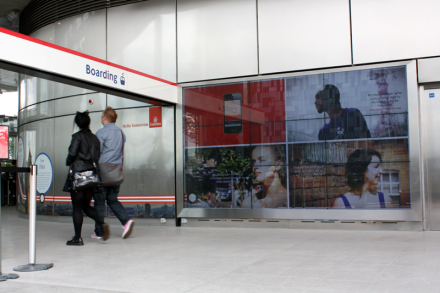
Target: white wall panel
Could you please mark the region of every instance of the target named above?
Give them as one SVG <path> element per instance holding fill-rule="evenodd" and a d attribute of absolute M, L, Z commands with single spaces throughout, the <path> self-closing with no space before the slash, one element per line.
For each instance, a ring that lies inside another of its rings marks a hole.
<path fill-rule="evenodd" d="M 250 75 L 258 74 L 257 53 L 256 0 L 206 0 L 202 1 L 194 0 L 177 0 L 178 20 L 178 81 L 182 82 Z"/>
<path fill-rule="evenodd" d="M 104 10 L 95 11 L 61 20 L 55 23 L 55 44 L 86 54 L 102 59 L 106 59 L 106 11 Z"/>
<path fill-rule="evenodd" d="M 346 65 L 351 64 L 350 24 L 349 13 L 349 0 L 290 0 L 258 0 L 259 63 L 260 73 L 268 73 Z"/>
<path fill-rule="evenodd" d="M 50 24 L 36 31 L 29 36 L 48 42 L 54 44 L 55 42 L 55 24 Z"/>
<path fill-rule="evenodd" d="M 419 83 L 433 82 L 437 82 L 440 81 L 440 58 L 428 58 L 426 59 L 419 59 L 418 62 L 418 79 Z"/>
<path fill-rule="evenodd" d="M 353 52 L 354 64 L 394 60 L 407 59 L 440 55 L 440 38 L 435 34 L 440 26 L 440 1 L 436 0 L 421 0 L 417 1 L 411 0 L 352 0 L 352 26 Z"/>
<path fill-rule="evenodd" d="M 176 4 L 175 0 L 150 0 L 145 2 L 108 9 L 108 29 L 107 33 L 108 41 L 108 61 L 134 69 L 176 83 Z"/>

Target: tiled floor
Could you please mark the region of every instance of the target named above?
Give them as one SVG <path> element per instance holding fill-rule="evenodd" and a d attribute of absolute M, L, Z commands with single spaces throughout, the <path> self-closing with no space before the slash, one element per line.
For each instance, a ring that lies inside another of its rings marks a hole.
<path fill-rule="evenodd" d="M 191 293 L 206 292 L 308 292 L 440 292 L 440 232 L 413 232 L 341 231 L 239 228 L 187 228 L 137 226 L 129 239 L 120 239 L 121 226 L 112 226 L 112 237 L 106 242 L 95 241 L 90 238 L 94 227 L 88 224 L 83 226 L 84 247 L 69 247 L 64 244 L 73 234 L 72 224 L 44 222 L 37 222 L 37 263 L 54 262 L 54 268 L 44 272 L 20 273 L 20 279 L 0 282 L 0 292 L 156 292 L 186 292 Z M 2 207 L 3 273 L 10 273 L 15 266 L 27 264 L 28 246 L 27 220 L 17 217 L 15 210 Z"/>

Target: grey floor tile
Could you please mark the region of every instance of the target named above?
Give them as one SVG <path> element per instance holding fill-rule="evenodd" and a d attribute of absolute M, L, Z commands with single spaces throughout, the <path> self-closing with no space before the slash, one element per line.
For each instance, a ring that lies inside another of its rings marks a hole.
<path fill-rule="evenodd" d="M 311 289 L 328 291 L 339 292 L 364 292 L 374 283 L 372 282 L 368 282 L 341 280 L 324 279 L 319 282 L 312 287 Z"/>
<path fill-rule="evenodd" d="M 375 264 L 356 262 L 349 261 L 345 263 L 338 267 L 338 271 L 345 272 L 347 271 L 352 272 L 352 271 L 359 272 L 365 272 L 380 273 L 384 271 L 389 265 L 385 264 Z"/>
<path fill-rule="evenodd" d="M 435 271 L 431 269 L 427 268 L 428 269 L 421 268 L 415 269 L 411 266 L 390 266 L 385 269 L 377 279 L 377 282 L 395 282 L 414 281 L 431 282 L 432 279 L 435 273 Z"/>
<path fill-rule="evenodd" d="M 367 292 L 376 293 L 418 293 L 427 292 L 429 286 L 429 282 L 413 281 L 412 282 L 406 281 L 400 281 L 398 282 L 376 282 L 370 287 L 369 287 Z"/>
<path fill-rule="evenodd" d="M 307 289 L 293 288 L 282 287 L 270 286 L 266 286 L 260 285 L 250 289 L 247 291 L 245 292 L 262 293 L 291 293 L 293 292 L 298 293 L 307 292 Z"/>
<path fill-rule="evenodd" d="M 280 274 L 281 276 L 285 276 L 301 278 L 301 277 L 314 278 L 324 278 L 333 272 L 332 271 L 332 270 L 309 269 L 302 269 L 301 267 L 298 267 L 287 270 Z"/>
<path fill-rule="evenodd" d="M 368 282 L 372 282 L 376 281 L 381 274 L 381 272 L 375 272 L 369 271 L 371 272 L 359 271 L 342 271 L 336 270 L 338 271 L 333 272 L 324 279 L 347 281 L 357 281 Z"/>

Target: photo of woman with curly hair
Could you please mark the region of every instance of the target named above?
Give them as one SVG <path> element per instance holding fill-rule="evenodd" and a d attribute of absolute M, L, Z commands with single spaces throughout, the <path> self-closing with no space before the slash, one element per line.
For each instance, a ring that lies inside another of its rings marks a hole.
<path fill-rule="evenodd" d="M 349 192 L 339 196 L 335 201 L 332 208 L 354 208 L 358 209 L 373 208 L 394 208 L 391 197 L 388 195 L 377 191 L 376 188 L 380 181 L 383 171 L 381 166 L 382 162 L 382 157 L 380 153 L 375 150 L 369 149 L 356 149 L 349 157 L 345 167 L 345 175 L 347 178 L 347 183 L 350 188 Z"/>

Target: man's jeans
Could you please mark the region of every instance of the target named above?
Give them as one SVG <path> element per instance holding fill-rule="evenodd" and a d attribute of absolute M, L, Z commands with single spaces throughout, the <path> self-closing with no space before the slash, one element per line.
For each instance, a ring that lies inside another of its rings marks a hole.
<path fill-rule="evenodd" d="M 105 202 L 107 199 L 107 204 L 112 210 L 123 226 L 130 220 L 130 218 L 122 204 L 117 200 L 117 197 L 119 192 L 120 186 L 114 186 L 110 187 L 104 187 L 104 193 L 95 193 L 93 197 L 94 197 L 94 206 L 97 211 L 103 219 L 105 215 Z M 95 234 L 98 230 L 98 224 L 95 224 Z M 98 234 L 97 234 L 99 236 L 103 236 Z"/>

